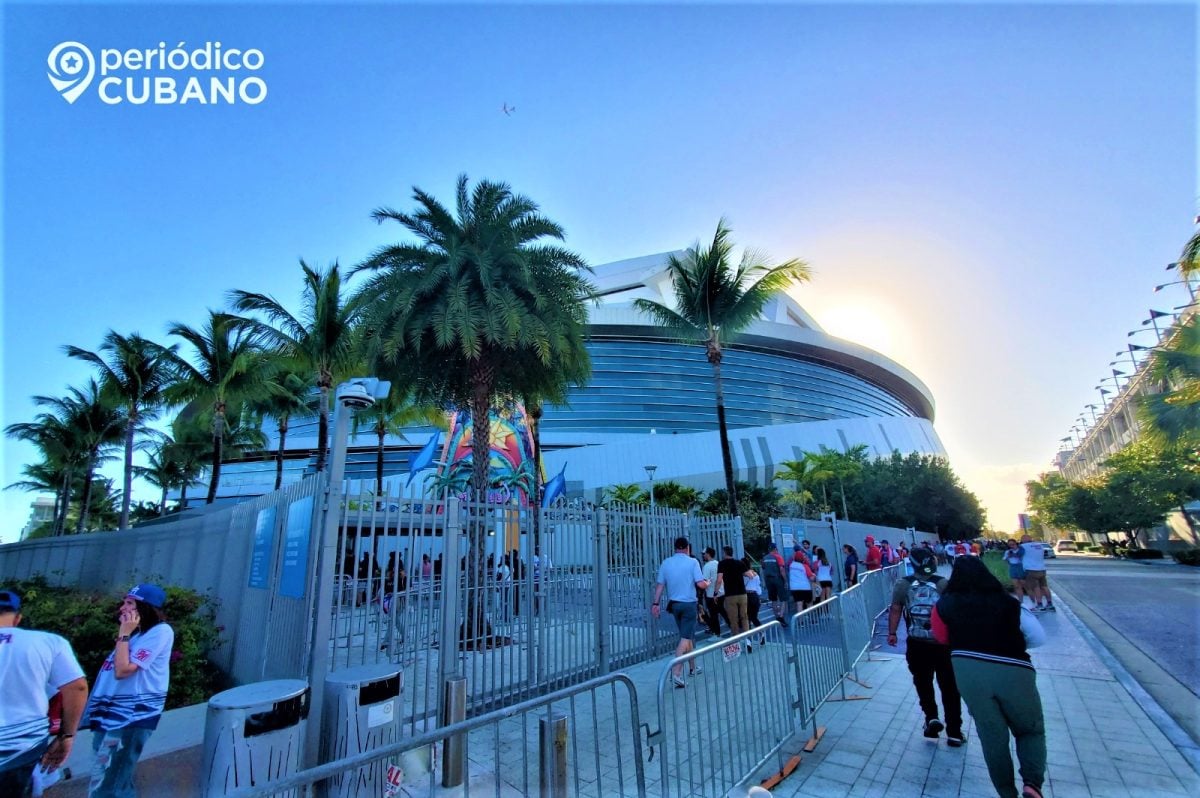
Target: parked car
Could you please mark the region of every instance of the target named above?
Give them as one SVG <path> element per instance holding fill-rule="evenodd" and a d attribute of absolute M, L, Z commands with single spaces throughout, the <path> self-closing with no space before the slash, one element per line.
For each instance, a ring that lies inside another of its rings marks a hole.
<path fill-rule="evenodd" d="M 1065 539 L 1059 539 L 1054 545 L 1054 549 L 1056 553 L 1061 552 L 1078 552 L 1078 545 L 1075 540 Z"/>
<path fill-rule="evenodd" d="M 1040 543 L 1041 547 L 1043 548 L 1044 556 L 1045 558 L 1052 559 L 1057 557 L 1057 553 L 1055 547 L 1047 543 Z"/>

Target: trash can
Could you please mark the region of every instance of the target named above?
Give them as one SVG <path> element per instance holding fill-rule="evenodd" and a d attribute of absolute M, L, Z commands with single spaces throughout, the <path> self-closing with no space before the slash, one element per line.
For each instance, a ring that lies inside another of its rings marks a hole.
<path fill-rule="evenodd" d="M 260 682 L 236 687 L 213 696 L 208 703 L 201 770 L 201 795 L 207 798 L 226 795 L 238 789 L 256 786 L 291 775 L 300 769 L 309 705 L 309 690 L 306 680 L 285 679 Z"/>
<path fill-rule="evenodd" d="M 326 677 L 322 724 L 321 763 L 327 763 L 383 747 L 398 742 L 401 712 L 400 700 L 402 681 L 400 668 L 392 663 L 378 663 L 352 667 L 335 671 Z M 327 780 L 318 787 L 318 795 L 326 795 L 332 798 L 353 798 L 360 795 L 383 795 L 390 762 L 381 761 Z"/>

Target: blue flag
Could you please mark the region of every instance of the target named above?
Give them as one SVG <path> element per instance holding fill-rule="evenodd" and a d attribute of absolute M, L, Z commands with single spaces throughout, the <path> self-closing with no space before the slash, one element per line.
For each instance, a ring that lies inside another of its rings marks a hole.
<path fill-rule="evenodd" d="M 565 462 L 562 470 L 544 486 L 542 501 L 542 508 L 550 507 L 554 501 L 565 494 L 565 473 L 566 463 Z"/>
<path fill-rule="evenodd" d="M 409 475 L 406 485 L 406 489 L 411 484 L 417 473 L 431 466 L 434 462 L 435 454 L 440 438 L 440 430 L 436 430 L 434 434 L 421 450 L 414 456 L 410 462 Z"/>

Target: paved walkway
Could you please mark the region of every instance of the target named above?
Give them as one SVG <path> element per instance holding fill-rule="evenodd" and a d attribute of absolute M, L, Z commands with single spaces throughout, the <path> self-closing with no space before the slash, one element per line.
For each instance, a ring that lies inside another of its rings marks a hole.
<path fill-rule="evenodd" d="M 1059 613 L 1039 615 L 1049 635 L 1047 645 L 1032 651 L 1047 724 L 1048 772 L 1044 792 L 1047 798 L 1116 798 L 1133 795 L 1173 796 L 1200 795 L 1200 776 L 1187 759 L 1196 760 L 1194 747 L 1179 750 L 1151 717 L 1170 725 L 1170 719 L 1139 704 L 1097 653 L 1068 606 L 1061 603 Z M 789 747 L 788 754 L 801 753 L 802 761 L 797 770 L 772 791 L 774 798 L 840 798 L 863 796 L 958 798 L 983 798 L 996 795 L 989 779 L 972 722 L 967 726 L 968 745 L 959 749 L 948 748 L 943 738 L 936 743 L 921 736 L 922 717 L 902 653 L 883 647 L 860 666 L 860 677 L 872 688 L 856 690 L 871 700 L 831 703 L 817 716 L 826 733 L 813 754 L 802 754 L 800 741 Z M 749 784 L 776 770 L 774 763 Z M 882 618 L 876 634 L 884 631 Z"/>

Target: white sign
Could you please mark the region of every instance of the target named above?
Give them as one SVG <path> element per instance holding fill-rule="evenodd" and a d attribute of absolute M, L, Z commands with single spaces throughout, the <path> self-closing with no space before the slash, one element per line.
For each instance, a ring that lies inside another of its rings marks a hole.
<path fill-rule="evenodd" d="M 725 662 L 729 662 L 741 655 L 741 647 L 740 643 L 733 643 L 723 647 L 722 650 Z"/>
<path fill-rule="evenodd" d="M 373 728 L 389 724 L 393 721 L 394 715 L 394 704 L 391 700 L 368 707 L 367 719 L 369 728 Z"/>
<path fill-rule="evenodd" d="M 398 792 L 402 784 L 403 770 L 397 766 L 389 763 L 388 765 L 384 787 L 383 798 L 393 798 Z"/>

